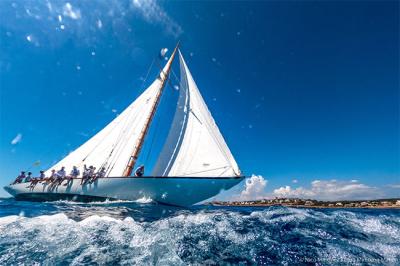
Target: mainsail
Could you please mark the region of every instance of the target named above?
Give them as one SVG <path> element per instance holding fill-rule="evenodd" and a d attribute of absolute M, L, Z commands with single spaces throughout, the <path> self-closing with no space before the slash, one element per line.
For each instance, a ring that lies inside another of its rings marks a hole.
<path fill-rule="evenodd" d="M 209 177 L 220 177 L 240 175 L 240 170 L 211 115 L 184 60 L 180 50 L 179 52 L 181 71 L 181 75 L 180 94 L 172 126 L 168 135 L 167 140 L 160 155 L 153 172 L 154 176 L 186 176 Z"/>
<path fill-rule="evenodd" d="M 157 79 L 130 105 L 117 117 L 98 133 L 63 159 L 47 170 L 45 174 L 49 176 L 52 169 L 59 170 L 63 165 L 68 172 L 74 165 L 82 170 L 84 165 L 93 166 L 100 170 L 101 166 L 106 168 L 106 176 L 123 176 L 131 159 L 132 155 L 141 145 L 140 141 L 143 141 L 143 131 L 148 127 L 147 123 L 150 123 L 149 118 L 154 111 L 160 96 L 161 91 L 173 60 L 173 56 L 171 56 Z"/>

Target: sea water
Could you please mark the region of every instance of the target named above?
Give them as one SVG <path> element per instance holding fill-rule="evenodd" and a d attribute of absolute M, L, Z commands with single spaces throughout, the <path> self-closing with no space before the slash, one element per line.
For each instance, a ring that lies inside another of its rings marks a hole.
<path fill-rule="evenodd" d="M 224 265 L 231 264 L 254 265 L 269 265 L 273 264 L 286 265 L 400 265 L 400 211 L 383 209 L 307 209 L 280 207 L 222 207 L 200 206 L 189 208 L 174 208 L 155 204 L 149 199 L 143 199 L 138 202 L 107 202 L 86 204 L 62 201 L 41 203 L 19 202 L 12 199 L 2 199 L 0 203 L 0 265 L 31 265 L 35 264 L 48 265 L 109 265 L 114 264 L 135 265 Z"/>

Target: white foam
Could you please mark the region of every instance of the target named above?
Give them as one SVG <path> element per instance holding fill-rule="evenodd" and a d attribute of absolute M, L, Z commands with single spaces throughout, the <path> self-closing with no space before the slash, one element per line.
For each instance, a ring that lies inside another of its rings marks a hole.
<path fill-rule="evenodd" d="M 153 201 L 151 198 L 147 197 L 143 196 L 145 197 L 140 198 L 135 201 L 137 203 L 145 204 L 152 203 Z"/>
<path fill-rule="evenodd" d="M 78 205 L 108 205 L 126 203 L 132 203 L 136 201 L 122 200 L 111 200 L 107 199 L 103 201 L 99 201 L 83 202 L 74 201 L 64 200 L 60 200 L 56 201 L 46 202 L 44 203 L 59 204 Z"/>
<path fill-rule="evenodd" d="M 335 211 L 327 213 L 306 209 L 284 208 L 270 208 L 262 211 L 253 211 L 248 216 L 242 213 L 226 211 L 199 211 L 195 213 L 188 210 L 177 211 L 176 215 L 149 222 L 137 220 L 130 217 L 120 219 L 107 216 L 93 215 L 79 221 L 72 220 L 63 213 L 33 217 L 8 216 L 0 218 L 0 244 L 8 248 L 0 256 L 0 265 L 9 264 L 19 257 L 27 264 L 34 264 L 32 251 L 35 251 L 35 259 L 46 265 L 58 264 L 62 261 L 74 265 L 89 263 L 96 264 L 113 264 L 118 257 L 118 264 L 139 264 L 178 265 L 189 264 L 181 259 L 183 253 L 188 254 L 195 263 L 206 263 L 200 259 L 214 253 L 220 242 L 227 254 L 250 259 L 258 252 L 257 248 L 270 246 L 275 249 L 280 249 L 280 243 L 272 234 L 283 225 L 294 222 L 303 225 L 292 228 L 293 232 L 301 234 L 308 238 L 315 236 L 315 241 L 321 245 L 325 243 L 323 248 L 315 247 L 321 263 L 357 261 L 357 257 L 342 242 L 354 247 L 376 253 L 388 260 L 395 260 L 400 252 L 400 247 L 392 244 L 399 241 L 396 235 L 399 229 L 393 225 L 400 221 L 393 221 L 393 217 L 361 215 L 343 211 Z M 337 237 L 339 233 L 331 231 L 330 227 L 312 226 L 317 221 L 326 224 L 344 224 L 353 228 L 356 233 L 364 232 L 367 236 L 376 236 L 377 241 L 371 241 L 360 238 L 335 240 L 333 234 Z M 367 261 L 372 257 L 368 252 L 362 252 L 358 256 Z M 220 263 L 210 258 L 209 264 L 216 264 Z M 18 247 L 13 243 L 21 243 Z M 256 264 L 258 260 L 251 259 Z M 278 252 L 288 251 L 284 249 Z"/>

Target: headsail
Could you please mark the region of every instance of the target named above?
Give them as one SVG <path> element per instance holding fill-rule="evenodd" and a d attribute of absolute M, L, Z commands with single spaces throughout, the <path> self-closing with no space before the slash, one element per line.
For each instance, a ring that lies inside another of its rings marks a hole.
<path fill-rule="evenodd" d="M 167 140 L 154 169 L 153 175 L 170 176 L 209 176 L 219 177 L 240 175 L 240 171 L 236 162 L 222 136 L 203 99 L 187 66 L 181 53 L 179 52 L 181 68 L 181 79 L 180 94 L 176 111 L 172 126 L 167 138 Z"/>
<path fill-rule="evenodd" d="M 51 169 L 60 169 L 63 165 L 68 172 L 74 165 L 82 170 L 85 163 L 87 166 L 92 165 L 98 169 L 103 166 L 107 168 L 106 176 L 123 176 L 131 156 L 133 150 L 137 148 L 139 138 L 143 133 L 143 129 L 151 113 L 157 100 L 165 78 L 172 63 L 173 58 L 171 57 L 161 72 L 159 77 L 130 105 L 115 119 L 93 137 L 46 171 L 46 175 L 49 176 Z"/>

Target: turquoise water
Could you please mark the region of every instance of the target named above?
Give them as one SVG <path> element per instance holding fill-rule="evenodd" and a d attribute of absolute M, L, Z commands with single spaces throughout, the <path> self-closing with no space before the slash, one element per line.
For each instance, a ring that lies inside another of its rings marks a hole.
<path fill-rule="evenodd" d="M 300 209 L 281 207 L 254 208 L 250 207 L 243 208 L 199 206 L 188 209 L 167 207 L 154 204 L 148 200 L 137 202 L 111 202 L 86 204 L 69 202 L 39 203 L 17 202 L 12 199 L 2 199 L 0 203 L 0 265 L 19 264 L 31 265 L 36 263 L 46 265 L 102 265 L 106 264 L 143 265 L 219 265 L 223 264 L 264 265 L 278 264 L 283 265 L 301 264 L 306 265 L 400 265 L 400 210 L 389 210 Z"/>

